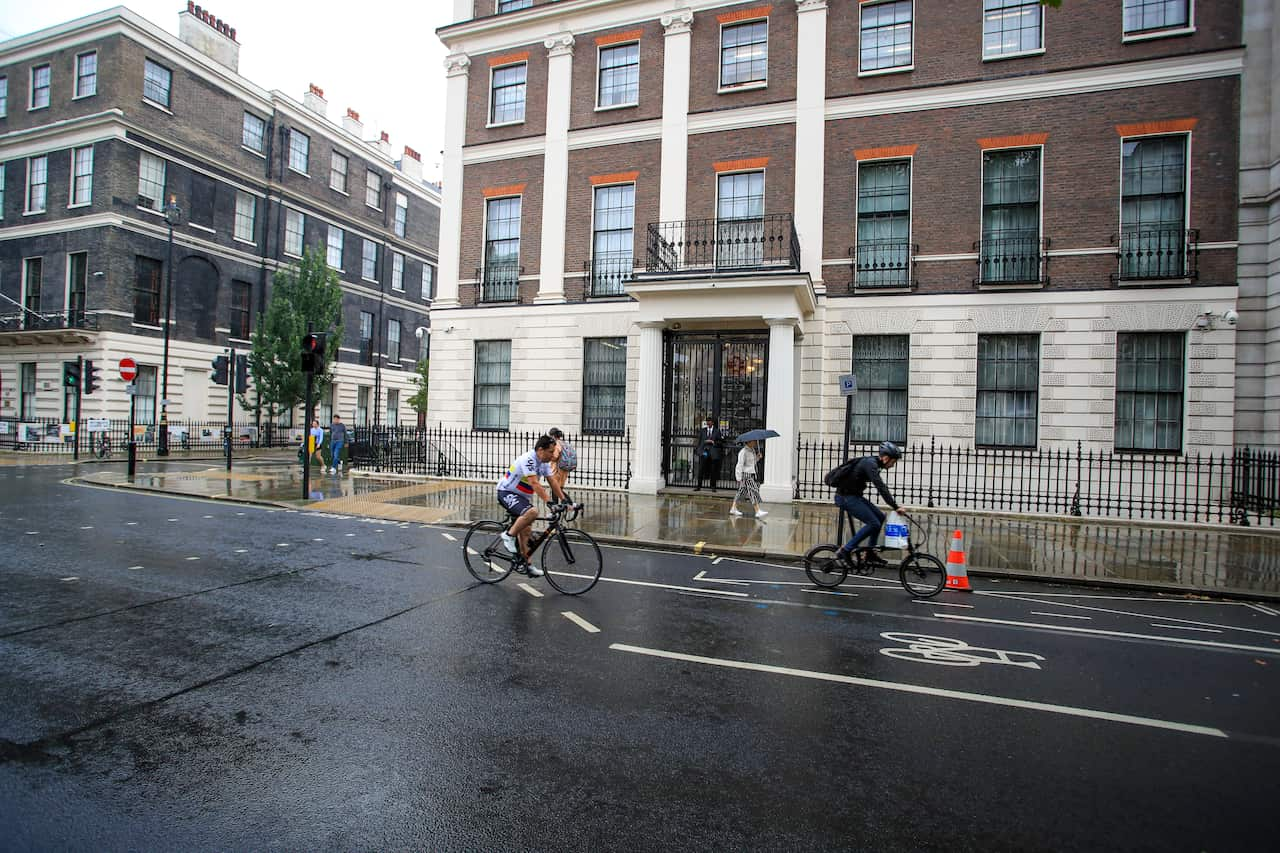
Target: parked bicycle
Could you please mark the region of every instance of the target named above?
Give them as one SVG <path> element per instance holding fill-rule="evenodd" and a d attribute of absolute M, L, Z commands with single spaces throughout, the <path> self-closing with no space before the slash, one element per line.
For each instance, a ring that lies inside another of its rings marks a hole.
<path fill-rule="evenodd" d="M 96 443 L 94 449 L 95 455 L 100 459 L 106 458 L 110 456 L 112 451 L 110 437 L 106 432 L 100 434 L 100 437 Z"/>
<path fill-rule="evenodd" d="M 860 576 L 874 575 L 876 562 L 869 558 L 886 550 L 882 545 L 860 547 L 847 557 L 838 558 L 839 544 L 819 544 L 806 553 L 804 560 L 806 575 L 816 586 L 833 589 L 843 583 L 851 571 Z M 899 579 L 906 591 L 916 598 L 929 598 L 935 596 L 945 588 L 947 576 L 945 566 L 937 557 L 916 548 L 913 538 L 909 536 L 904 557 L 899 565 Z M 923 542 L 929 539 L 929 528 L 908 517 L 907 522 L 920 532 Z"/>
<path fill-rule="evenodd" d="M 541 555 L 537 560 L 552 587 L 565 595 L 579 595 L 588 591 L 597 583 L 602 571 L 602 554 L 595 540 L 581 529 L 569 526 L 583 510 L 583 504 L 553 504 L 545 520 L 548 526 L 529 537 L 529 555 L 532 560 L 541 546 Z M 483 520 L 472 524 L 463 541 L 463 554 L 467 569 L 478 581 L 488 584 L 498 583 L 512 573 L 528 575 L 528 561 L 518 554 L 512 554 L 503 544 L 501 536 L 509 526 L 507 521 Z"/>

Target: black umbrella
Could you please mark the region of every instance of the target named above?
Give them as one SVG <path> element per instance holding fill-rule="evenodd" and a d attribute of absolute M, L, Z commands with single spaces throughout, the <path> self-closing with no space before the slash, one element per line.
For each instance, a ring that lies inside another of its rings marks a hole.
<path fill-rule="evenodd" d="M 749 441 L 758 441 L 773 437 L 779 437 L 779 433 L 773 430 L 765 429 L 754 429 L 739 435 L 737 440 L 741 443 L 745 443 Z"/>

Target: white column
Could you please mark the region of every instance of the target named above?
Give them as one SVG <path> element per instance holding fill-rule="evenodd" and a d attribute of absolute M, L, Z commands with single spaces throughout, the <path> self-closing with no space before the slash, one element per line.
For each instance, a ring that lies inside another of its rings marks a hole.
<path fill-rule="evenodd" d="M 569 128 L 572 62 L 574 39 L 572 34 L 565 32 L 547 38 L 544 43 L 549 55 L 547 90 L 540 267 L 540 288 L 535 303 L 564 302 L 565 232 L 568 185 L 568 136 Z"/>
<path fill-rule="evenodd" d="M 655 494 L 664 484 L 661 474 L 662 396 L 662 367 L 663 323 L 659 321 L 640 322 L 639 370 L 636 405 L 637 416 L 630 491 L 645 494 Z"/>
<path fill-rule="evenodd" d="M 458 307 L 458 286 L 461 248 L 463 167 L 462 154 L 465 135 L 469 58 L 464 54 L 452 54 L 446 58 L 447 88 L 445 141 L 442 181 L 442 196 L 437 293 L 432 305 L 434 309 Z"/>
<path fill-rule="evenodd" d="M 797 110 L 795 156 L 795 222 L 801 250 L 801 271 L 809 273 L 817 291 L 825 292 L 822 269 L 825 129 L 824 113 L 825 105 L 827 0 L 800 0 L 798 8 Z"/>
<path fill-rule="evenodd" d="M 796 392 L 795 376 L 797 319 L 793 317 L 765 317 L 770 331 L 768 360 L 767 419 L 766 427 L 779 433 L 781 437 L 768 439 L 766 443 L 764 482 L 761 486 L 762 500 L 774 502 L 791 502 L 794 492 L 794 457 L 796 437 Z"/>
<path fill-rule="evenodd" d="M 661 167 L 659 213 L 659 221 L 680 221 L 686 219 L 688 117 L 691 44 L 692 9 L 680 8 L 663 14 L 660 19 L 665 32 L 663 80 L 663 107 L 661 125 Z"/>

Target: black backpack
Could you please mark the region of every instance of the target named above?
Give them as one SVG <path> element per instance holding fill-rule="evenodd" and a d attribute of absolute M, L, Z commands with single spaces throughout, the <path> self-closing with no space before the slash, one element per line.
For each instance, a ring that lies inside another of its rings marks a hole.
<path fill-rule="evenodd" d="M 823 478 L 824 485 L 838 490 L 852 480 L 854 470 L 860 459 L 856 458 L 850 458 L 826 473 Z"/>

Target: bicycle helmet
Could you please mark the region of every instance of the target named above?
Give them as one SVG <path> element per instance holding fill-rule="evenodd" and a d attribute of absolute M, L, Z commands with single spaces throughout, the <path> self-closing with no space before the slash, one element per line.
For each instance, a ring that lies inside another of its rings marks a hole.
<path fill-rule="evenodd" d="M 884 441 L 879 447 L 878 451 L 879 455 L 887 456 L 894 459 L 902 458 L 902 451 L 895 443 L 888 441 Z"/>

